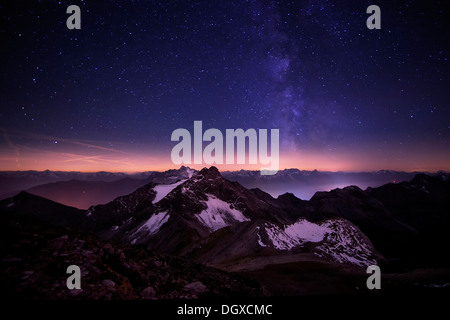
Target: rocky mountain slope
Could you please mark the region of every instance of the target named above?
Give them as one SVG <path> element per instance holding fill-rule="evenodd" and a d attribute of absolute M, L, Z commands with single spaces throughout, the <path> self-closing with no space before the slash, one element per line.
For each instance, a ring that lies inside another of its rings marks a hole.
<path fill-rule="evenodd" d="M 2 288 L 2 295 L 6 298 L 37 299 L 153 299 L 196 298 L 201 297 L 217 298 L 246 297 L 256 297 L 264 295 L 261 287 L 255 282 L 179 258 L 154 253 L 141 246 L 133 246 L 103 241 L 94 236 L 76 232 L 70 229 L 54 226 L 23 215 L 0 212 L 0 236 L 2 242 L 0 272 L 0 281 Z M 66 281 L 69 276 L 66 272 L 68 265 L 78 265 L 81 269 L 81 290 L 69 290 L 66 285 Z"/>
<path fill-rule="evenodd" d="M 450 267 L 449 256 L 443 253 L 450 243 L 445 231 L 449 221 L 450 189 L 448 176 L 444 174 L 436 176 L 418 175 L 410 182 L 391 184 L 365 190 L 352 186 L 327 192 L 317 192 L 310 201 L 301 200 L 288 193 L 275 198 L 259 189 L 248 189 L 237 183 L 225 179 L 215 167 L 195 172 L 183 168 L 160 177 L 161 183 L 150 182 L 128 195 L 119 197 L 104 205 L 91 206 L 87 211 L 72 208 L 23 192 L 11 198 L 0 201 L 0 208 L 3 212 L 30 216 L 52 223 L 97 235 L 106 240 L 185 258 L 195 262 L 229 271 L 253 272 L 277 265 L 283 270 L 285 264 L 303 265 L 308 261 L 314 264 L 350 268 L 351 272 L 360 272 L 372 264 L 382 265 L 384 270 L 408 270 L 419 267 Z"/>

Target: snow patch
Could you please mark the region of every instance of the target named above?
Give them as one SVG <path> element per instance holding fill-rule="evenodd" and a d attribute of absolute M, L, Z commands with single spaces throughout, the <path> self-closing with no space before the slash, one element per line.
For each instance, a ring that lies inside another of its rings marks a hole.
<path fill-rule="evenodd" d="M 13 206 L 16 204 L 13 202 L 9 203 L 7 206 L 8 208 Z"/>
<path fill-rule="evenodd" d="M 321 245 L 317 247 L 318 251 L 314 253 L 318 256 L 326 258 L 329 260 L 340 263 L 350 263 L 362 267 L 366 267 L 377 263 L 373 253 L 373 248 L 369 239 L 356 227 L 348 221 L 341 219 L 331 219 L 322 223 L 333 231 L 327 235 L 325 240 Z"/>
<path fill-rule="evenodd" d="M 231 208 L 230 204 L 226 202 L 221 200 L 210 194 L 206 194 L 209 200 L 203 202 L 206 204 L 207 208 L 200 213 L 196 216 L 198 220 L 212 231 L 215 231 L 238 222 L 250 221 L 244 216 L 242 212 L 236 209 Z"/>
<path fill-rule="evenodd" d="M 153 188 L 154 191 L 156 191 L 156 195 L 154 200 L 151 202 L 154 204 L 160 201 L 161 200 L 174 189 L 179 185 L 186 181 L 186 179 L 182 180 L 181 180 L 173 184 L 165 185 L 158 185 Z"/>
<path fill-rule="evenodd" d="M 163 211 L 156 214 L 154 214 L 134 233 L 136 234 L 142 232 L 147 232 L 151 235 L 156 234 L 160 229 L 163 224 L 167 222 L 170 216 L 167 211 Z"/>
<path fill-rule="evenodd" d="M 445 283 L 443 284 L 434 284 L 424 285 L 427 287 L 440 288 L 444 288 L 448 286 L 450 286 L 450 283 Z"/>
<path fill-rule="evenodd" d="M 304 242 L 318 242 L 322 241 L 325 235 L 326 234 L 332 231 L 332 230 L 325 226 L 322 226 L 308 221 L 304 219 L 300 219 L 300 220 L 291 225 L 287 226 L 284 231 L 288 236 L 294 239 L 298 239 Z"/>
<path fill-rule="evenodd" d="M 194 170 L 190 168 L 186 168 L 186 172 L 187 172 L 189 180 L 191 177 L 192 177 L 195 172 Z"/>
<path fill-rule="evenodd" d="M 265 245 L 262 241 L 261 237 L 259 233 L 260 228 L 259 226 L 256 228 L 257 232 L 258 240 L 257 240 L 259 245 L 262 247 L 267 247 L 267 245 Z"/>
<path fill-rule="evenodd" d="M 332 231 L 331 229 L 308 221 L 304 219 L 300 219 L 300 220 L 291 225 L 286 226 L 284 230 L 278 226 L 274 225 L 267 225 L 265 229 L 268 236 L 275 248 L 281 250 L 289 250 L 298 245 L 308 242 L 319 242 L 323 240 L 325 235 L 326 234 Z"/>
<path fill-rule="evenodd" d="M 301 219 L 293 224 L 282 227 L 272 224 L 267 223 L 265 229 L 266 233 L 274 248 L 280 250 L 289 250 L 297 246 L 307 243 L 319 243 L 313 250 L 315 255 L 322 258 L 335 262 L 342 263 L 350 263 L 362 267 L 377 264 L 370 241 L 359 229 L 349 222 L 342 219 L 329 219 L 318 224 L 310 222 L 304 219 Z M 258 243 L 262 246 L 267 246 L 261 243 L 259 233 L 258 236 Z"/>

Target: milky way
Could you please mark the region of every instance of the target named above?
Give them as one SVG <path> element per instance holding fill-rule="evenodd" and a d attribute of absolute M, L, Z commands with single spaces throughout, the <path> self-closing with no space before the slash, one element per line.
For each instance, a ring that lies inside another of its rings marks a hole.
<path fill-rule="evenodd" d="M 0 169 L 135 170 L 170 167 L 171 132 L 178 128 L 192 129 L 194 120 L 201 120 L 207 128 L 280 128 L 281 163 L 285 166 L 311 169 L 352 170 L 398 169 L 407 170 L 450 170 L 450 128 L 448 42 L 449 32 L 445 25 L 449 18 L 443 1 L 285 1 L 30 1 L 19 4 L 0 4 L 2 27 L 0 106 Z M 80 5 L 82 21 L 81 30 L 68 30 L 66 8 L 72 4 Z M 366 7 L 375 3 L 381 7 L 381 30 L 368 30 Z"/>

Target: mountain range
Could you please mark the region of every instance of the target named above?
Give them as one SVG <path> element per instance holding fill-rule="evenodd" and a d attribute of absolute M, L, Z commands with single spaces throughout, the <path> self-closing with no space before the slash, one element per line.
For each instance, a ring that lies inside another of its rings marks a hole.
<path fill-rule="evenodd" d="M 30 193 L 44 197 L 66 205 L 83 209 L 87 209 L 92 205 L 108 203 L 119 196 L 128 194 L 140 187 L 152 181 L 156 183 L 168 183 L 184 175 L 192 174 L 194 171 L 185 167 L 183 167 L 178 170 L 170 170 L 163 172 L 151 171 L 131 174 L 104 172 L 83 172 L 45 171 L 18 171 L 0 172 L 0 199 L 7 198 L 16 194 L 21 190 L 25 190 Z"/>
<path fill-rule="evenodd" d="M 150 182 L 159 183 L 167 183 L 183 174 L 192 174 L 198 171 L 185 167 L 162 172 L 151 171 L 129 174 L 121 173 L 99 172 L 90 173 L 86 172 L 40 171 L 12 171 L 0 172 L 0 199 L 8 198 L 23 190 L 67 205 L 87 210 L 91 205 L 105 204 L 120 196 L 128 194 Z M 407 181 L 413 178 L 417 173 L 383 170 L 375 172 L 335 172 L 309 171 L 294 169 L 285 169 L 272 176 L 262 176 L 259 171 L 252 171 L 246 170 L 221 172 L 223 176 L 230 181 L 236 181 L 249 189 L 258 188 L 276 197 L 287 192 L 293 193 L 297 197 L 308 200 L 318 191 L 329 191 L 336 188 L 351 185 L 356 185 L 363 189 L 370 187 L 377 187 L 389 182 Z"/>
<path fill-rule="evenodd" d="M 84 234 L 92 234 L 109 243 L 144 248 L 144 251 L 173 256 L 257 281 L 269 295 L 355 293 L 364 292 L 367 266 L 375 264 L 381 266 L 388 280 L 384 287 L 393 290 L 426 290 L 434 286 L 446 288 L 450 280 L 450 259 L 446 253 L 450 241 L 446 234 L 450 220 L 450 176 L 443 173 L 435 175 L 417 174 L 411 181 L 389 184 L 364 190 L 354 185 L 325 192 L 316 192 L 310 200 L 301 200 L 291 193 L 286 193 L 275 198 L 258 188 L 248 189 L 238 182 L 227 179 L 214 167 L 196 171 L 183 167 L 179 169 L 153 175 L 149 181 L 129 194 L 120 196 L 105 204 L 92 206 L 84 210 L 66 206 L 24 191 L 0 202 L 1 214 L 28 217 L 63 227 L 68 227 Z"/>

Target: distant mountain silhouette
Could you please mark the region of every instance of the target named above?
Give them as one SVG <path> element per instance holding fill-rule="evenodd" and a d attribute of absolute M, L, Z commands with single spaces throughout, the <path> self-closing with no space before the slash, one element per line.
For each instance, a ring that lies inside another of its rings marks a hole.
<path fill-rule="evenodd" d="M 142 180 L 138 179 L 125 178 L 111 182 L 99 181 L 87 181 L 75 180 L 54 182 L 33 187 L 27 190 L 27 192 L 47 198 L 64 204 L 82 209 L 87 209 L 94 204 L 100 204 L 109 202 L 119 196 L 128 194 L 149 182 L 147 178 Z"/>
<path fill-rule="evenodd" d="M 163 172 L 151 171 L 132 174 L 102 172 L 86 173 L 80 172 L 42 171 L 22 171 L 0 172 L 0 199 L 8 198 L 23 190 L 42 196 L 67 205 L 85 209 L 92 205 L 104 204 L 119 196 L 128 194 L 149 182 L 160 183 L 168 183 L 193 174 L 197 171 L 183 166 L 178 169 L 174 169 Z M 238 171 L 226 171 L 221 174 L 228 180 L 238 182 L 249 189 L 258 188 L 276 197 L 287 192 L 293 193 L 299 198 L 306 200 L 311 198 L 316 191 L 326 191 L 351 185 L 356 185 L 363 189 L 367 187 L 377 187 L 390 182 L 406 181 L 412 179 L 416 173 L 410 173 L 385 170 L 374 172 L 359 172 L 355 173 L 337 172 L 301 171 L 297 169 L 285 169 L 272 176 L 261 176 L 260 172 L 244 170 Z"/>
<path fill-rule="evenodd" d="M 147 172 L 130 175 L 119 173 L 98 172 L 94 173 L 68 172 L 56 172 L 48 171 L 38 172 L 34 171 L 16 172 L 0 172 L 0 185 L 3 186 L 0 198 L 6 198 L 17 194 L 18 190 L 24 190 L 32 194 L 38 195 L 66 205 L 76 207 L 82 209 L 87 209 L 93 205 L 108 203 L 117 197 L 128 194 L 152 181 L 156 183 L 169 183 L 175 181 L 180 178 L 190 176 L 196 171 L 184 166 L 179 169 L 162 172 Z"/>

